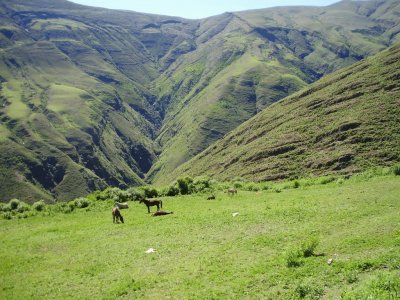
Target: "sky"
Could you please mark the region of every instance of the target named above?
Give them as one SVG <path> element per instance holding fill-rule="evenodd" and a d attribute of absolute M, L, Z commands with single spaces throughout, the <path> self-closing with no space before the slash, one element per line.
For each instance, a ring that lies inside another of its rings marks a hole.
<path fill-rule="evenodd" d="M 83 5 L 117 9 L 130 10 L 140 12 L 183 17 L 183 18 L 196 19 L 217 15 L 228 11 L 230 12 L 261 8 L 280 6 L 296 6 L 300 5 L 323 6 L 330 5 L 340 0 L 198 0 L 194 1 L 184 0 L 102 0 L 69 0 Z"/>

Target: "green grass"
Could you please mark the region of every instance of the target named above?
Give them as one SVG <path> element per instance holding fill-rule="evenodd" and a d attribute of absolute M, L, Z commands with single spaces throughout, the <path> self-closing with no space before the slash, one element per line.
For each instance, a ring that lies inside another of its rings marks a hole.
<path fill-rule="evenodd" d="M 273 191 L 246 192 L 240 190 L 237 196 L 231 197 L 221 191 L 216 194 L 218 200 L 206 201 L 207 195 L 182 196 L 173 198 L 164 197 L 164 210 L 175 211 L 173 215 L 156 218 L 148 216 L 145 206 L 130 201 L 130 209 L 122 211 L 126 224 L 111 224 L 111 201 L 98 202 L 69 214 L 42 212 L 36 216 L 25 219 L 0 220 L 0 236 L 2 241 L 0 255 L 0 298 L 7 299 L 79 298 L 172 299 L 279 299 L 318 298 L 333 299 L 360 296 L 380 295 L 382 300 L 399 293 L 400 229 L 399 203 L 400 178 L 387 176 L 360 180 L 350 180 L 339 184 L 335 182 L 319 185 L 283 190 L 280 194 Z M 297 248 L 313 248 L 312 254 L 301 256 L 299 266 L 287 267 L 287 253 Z M 146 254 L 148 248 L 156 248 L 156 253 Z M 328 258 L 333 258 L 333 264 L 327 265 Z M 306 243 L 316 241 L 316 246 Z"/>

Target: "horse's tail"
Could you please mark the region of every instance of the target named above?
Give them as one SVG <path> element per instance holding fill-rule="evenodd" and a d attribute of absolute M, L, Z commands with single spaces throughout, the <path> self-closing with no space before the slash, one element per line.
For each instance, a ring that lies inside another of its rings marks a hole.
<path fill-rule="evenodd" d="M 162 209 L 162 200 L 160 200 L 160 205 Z"/>

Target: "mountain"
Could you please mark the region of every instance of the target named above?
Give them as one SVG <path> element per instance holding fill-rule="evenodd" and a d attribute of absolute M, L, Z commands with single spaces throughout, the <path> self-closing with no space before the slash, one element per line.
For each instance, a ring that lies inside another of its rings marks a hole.
<path fill-rule="evenodd" d="M 327 76 L 308 87 L 272 105 L 256 116 L 246 122 L 172 173 L 166 180 L 171 180 L 183 174 L 198 175 L 206 174 L 222 180 L 230 179 L 237 176 L 256 181 L 303 177 L 311 175 L 338 174 L 349 174 L 377 166 L 388 166 L 400 160 L 400 42 L 394 46 L 377 55 Z"/>
<path fill-rule="evenodd" d="M 39 198 L 67 200 L 110 185 L 124 187 L 152 182 L 160 183 L 177 167 L 199 153 L 221 137 L 271 104 L 297 91 L 325 75 L 388 47 L 399 39 L 400 25 L 400 4 L 395 0 L 343 1 L 331 6 L 319 8 L 305 7 L 278 8 L 225 14 L 200 20 L 187 20 L 180 18 L 88 7 L 61 0 L 0 0 L 0 162 L 1 200 L 6 201 L 15 196 L 32 201 Z"/>

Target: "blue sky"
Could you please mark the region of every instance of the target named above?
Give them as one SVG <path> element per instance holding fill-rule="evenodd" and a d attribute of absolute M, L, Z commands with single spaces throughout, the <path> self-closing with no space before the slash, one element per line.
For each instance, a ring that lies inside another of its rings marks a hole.
<path fill-rule="evenodd" d="M 304 5 L 325 6 L 340 1 L 338 0 L 198 0 L 194 1 L 184 0 L 103 0 L 71 0 L 73 2 L 85 5 L 109 8 L 130 10 L 140 12 L 159 14 L 173 16 L 178 16 L 191 19 L 202 18 L 219 14 L 228 11 L 239 11 L 251 9 L 272 7 L 277 6 L 291 6 Z"/>

